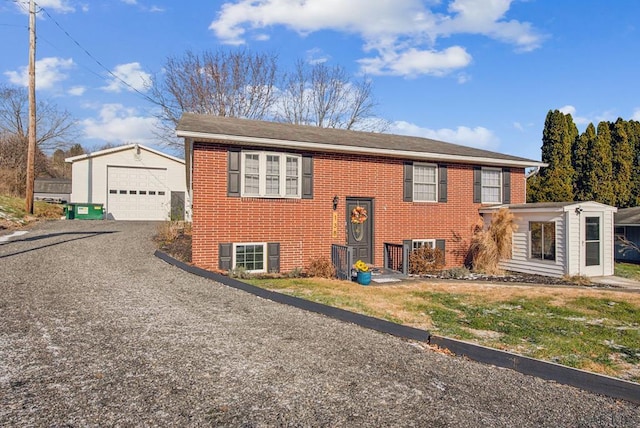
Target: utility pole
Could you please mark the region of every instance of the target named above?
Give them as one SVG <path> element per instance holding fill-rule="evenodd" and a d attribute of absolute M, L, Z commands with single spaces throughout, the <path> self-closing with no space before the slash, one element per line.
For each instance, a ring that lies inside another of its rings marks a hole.
<path fill-rule="evenodd" d="M 29 110 L 28 142 L 27 163 L 26 200 L 26 210 L 28 214 L 34 214 L 34 192 L 35 170 L 36 134 L 36 108 L 35 85 L 35 70 L 36 32 L 35 27 L 36 23 L 35 4 L 35 0 L 30 0 L 29 11 L 29 31 L 30 35 L 29 42 L 29 66 L 28 70 L 29 78 L 28 86 Z"/>

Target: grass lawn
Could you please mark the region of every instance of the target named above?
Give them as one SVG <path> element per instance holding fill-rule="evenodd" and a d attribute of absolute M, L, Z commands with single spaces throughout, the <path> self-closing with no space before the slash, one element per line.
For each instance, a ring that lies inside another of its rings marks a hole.
<path fill-rule="evenodd" d="M 63 209 L 62 205 L 56 204 L 52 204 L 40 201 L 35 201 L 34 206 L 34 216 L 27 215 L 25 204 L 25 199 L 6 195 L 0 195 L 0 218 L 4 223 L 3 227 L 16 226 L 20 226 L 28 223 L 38 218 L 54 218 L 59 219 L 63 214 Z"/>
<path fill-rule="evenodd" d="M 251 279 L 246 282 L 268 289 L 395 322 L 428 330 L 437 335 L 460 339 L 560 364 L 640 382 L 640 294 L 626 293 L 604 290 L 464 283 L 434 283 L 417 281 L 403 284 L 364 287 L 352 282 L 312 278 L 294 279 Z"/>
<path fill-rule="evenodd" d="M 615 275 L 621 277 L 628 278 L 640 281 L 640 264 L 624 263 L 615 263 Z"/>

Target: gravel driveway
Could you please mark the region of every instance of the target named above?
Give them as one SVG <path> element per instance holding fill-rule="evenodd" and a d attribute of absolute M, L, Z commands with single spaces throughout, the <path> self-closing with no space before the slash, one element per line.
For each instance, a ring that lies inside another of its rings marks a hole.
<path fill-rule="evenodd" d="M 513 372 L 438 353 L 400 339 L 265 300 L 179 270 L 153 257 L 155 224 L 100 221 L 55 221 L 38 225 L 27 234 L 0 245 L 0 426 L 382 426 L 531 427 L 640 426 L 640 407 Z"/>

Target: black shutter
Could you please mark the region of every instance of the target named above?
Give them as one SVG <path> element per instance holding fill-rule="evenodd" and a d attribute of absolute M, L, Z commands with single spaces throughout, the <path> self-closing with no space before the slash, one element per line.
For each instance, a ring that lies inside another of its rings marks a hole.
<path fill-rule="evenodd" d="M 229 197 L 241 197 L 241 152 L 238 150 L 230 150 L 228 153 L 228 193 L 227 193 Z"/>
<path fill-rule="evenodd" d="M 404 162 L 403 179 L 403 199 L 405 202 L 409 202 L 413 201 L 413 162 Z"/>
<path fill-rule="evenodd" d="M 507 204 L 511 204 L 511 190 L 510 183 L 511 173 L 510 169 L 506 168 L 502 170 L 502 191 L 503 195 L 502 199 L 502 203 Z"/>
<path fill-rule="evenodd" d="M 438 202 L 447 202 L 447 165 L 438 165 Z"/>
<path fill-rule="evenodd" d="M 473 203 L 481 203 L 482 201 L 481 197 L 482 191 L 482 167 L 474 167 L 473 174 Z"/>
<path fill-rule="evenodd" d="M 440 239 L 436 239 L 435 243 L 435 247 L 441 251 L 443 256 L 443 260 L 446 263 L 445 241 L 446 240 Z"/>
<path fill-rule="evenodd" d="M 233 245 L 230 243 L 220 243 L 219 246 L 219 268 L 224 271 L 228 271 L 232 269 L 232 251 Z"/>
<path fill-rule="evenodd" d="M 302 157 L 302 199 L 313 199 L 313 157 L 307 155 Z"/>
<path fill-rule="evenodd" d="M 280 243 L 267 243 L 267 271 L 270 273 L 280 273 Z"/>

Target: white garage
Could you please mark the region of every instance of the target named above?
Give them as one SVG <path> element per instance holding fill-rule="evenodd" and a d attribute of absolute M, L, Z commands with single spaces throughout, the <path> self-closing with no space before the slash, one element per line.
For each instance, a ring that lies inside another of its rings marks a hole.
<path fill-rule="evenodd" d="M 138 144 L 132 144 L 69 158 L 65 161 L 72 163 L 72 184 L 71 203 L 82 203 L 104 204 L 106 218 L 117 220 L 184 220 L 187 204 L 186 198 L 185 161 Z"/>

